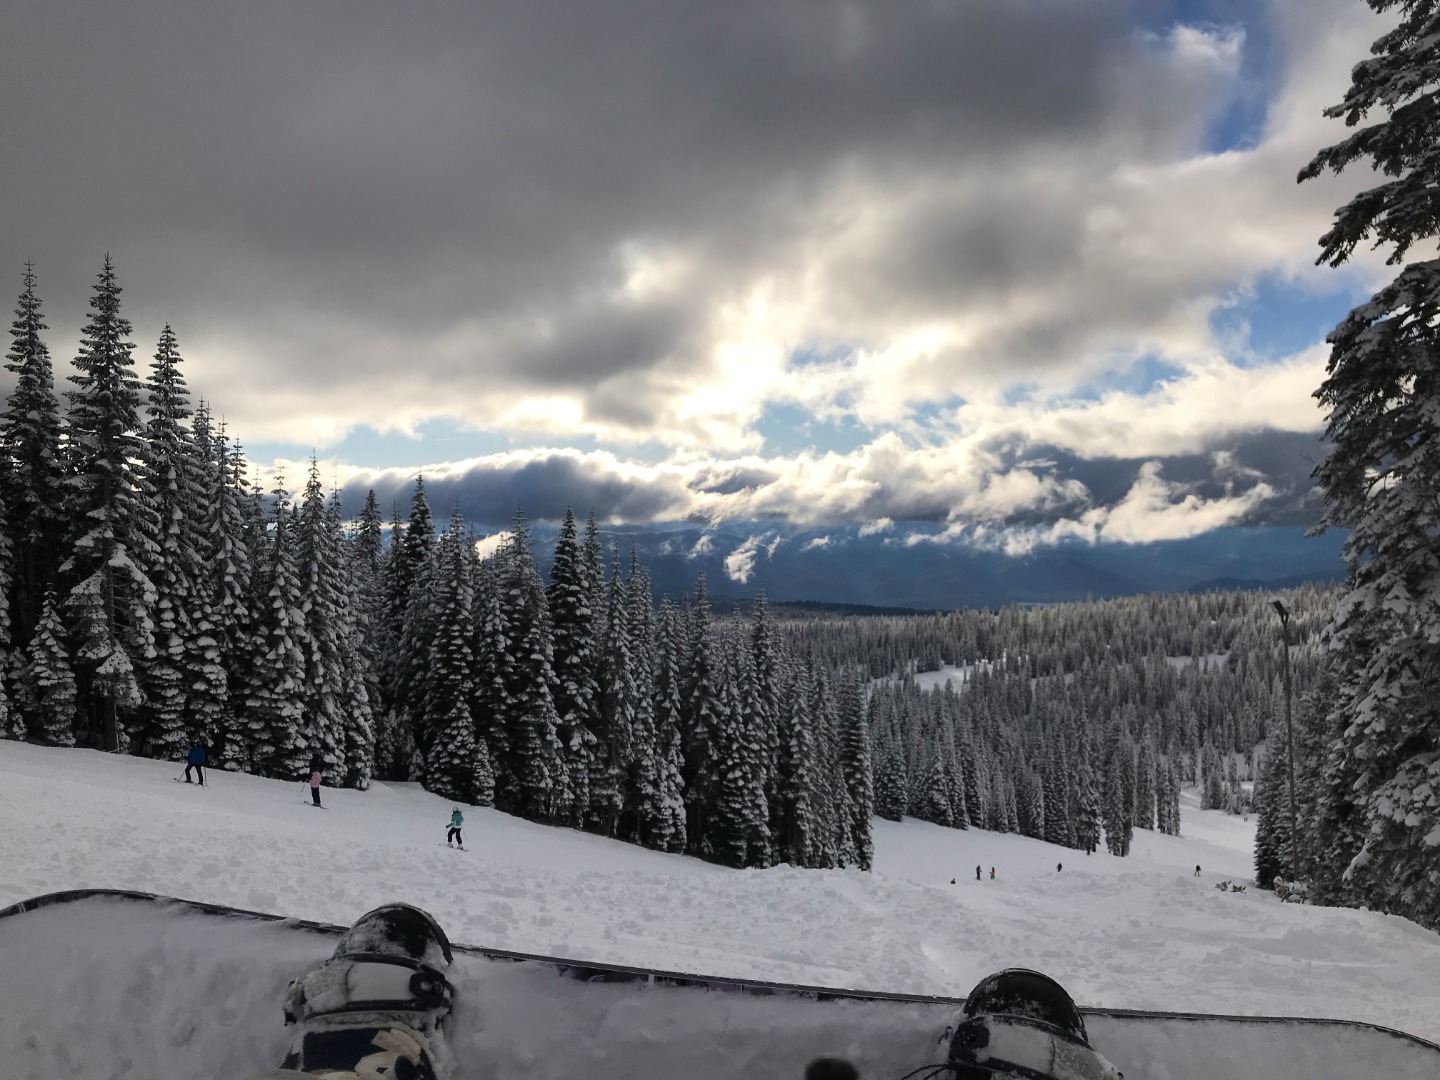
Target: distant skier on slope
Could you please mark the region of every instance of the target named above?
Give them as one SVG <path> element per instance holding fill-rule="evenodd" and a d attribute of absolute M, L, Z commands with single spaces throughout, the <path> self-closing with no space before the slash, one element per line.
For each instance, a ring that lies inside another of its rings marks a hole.
<path fill-rule="evenodd" d="M 322 782 L 322 761 L 317 754 L 311 760 L 308 780 L 313 806 L 322 807 L 320 796 L 320 789 Z"/>
<path fill-rule="evenodd" d="M 455 807 L 452 811 L 449 827 L 447 831 L 447 846 L 459 845 L 460 849 L 464 851 L 461 831 L 463 824 L 463 815 L 459 808 Z"/>
<path fill-rule="evenodd" d="M 192 783 L 190 776 L 192 768 L 196 771 L 199 785 L 204 787 L 204 780 L 203 767 L 206 762 L 206 755 L 203 745 L 197 742 L 190 747 L 187 756 L 187 762 L 184 772 L 184 783 Z"/>
<path fill-rule="evenodd" d="M 978 881 L 982 880 L 982 867 L 979 865 L 977 865 L 976 870 L 976 880 Z"/>

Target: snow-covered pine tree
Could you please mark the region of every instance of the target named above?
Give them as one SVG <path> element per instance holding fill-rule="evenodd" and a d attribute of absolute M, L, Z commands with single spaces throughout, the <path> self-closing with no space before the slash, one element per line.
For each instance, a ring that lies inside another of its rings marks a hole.
<path fill-rule="evenodd" d="M 703 573 L 697 579 L 694 604 L 689 611 L 679 666 L 682 673 L 680 731 L 684 765 L 682 776 L 687 817 L 687 835 L 691 854 L 707 855 L 711 833 L 708 818 L 716 799 L 716 788 L 720 780 L 715 754 L 715 732 L 718 721 L 718 682 L 721 677 L 711 638 L 710 608 Z"/>
<path fill-rule="evenodd" d="M 146 425 L 140 483 L 152 510 L 144 518 L 149 556 L 143 569 L 157 593 L 153 604 L 154 652 L 139 665 L 140 682 L 148 704 L 133 733 L 140 750 L 150 756 L 175 760 L 203 733 L 188 705 L 194 675 L 188 663 L 199 634 L 193 617 L 202 604 L 199 581 L 205 562 L 197 520 L 199 506 L 207 493 L 199 490 L 191 436 L 185 425 L 190 415 L 188 391 L 180 370 L 181 356 L 174 330 L 164 325 L 146 384 L 148 421 Z"/>
<path fill-rule="evenodd" d="M 1351 572 L 1330 629 L 1339 676 L 1334 708 L 1343 746 L 1336 752 L 1328 821 L 1363 821 L 1364 844 L 1345 870 L 1354 898 L 1380 910 L 1440 928 L 1440 695 L 1440 546 L 1440 294 L 1440 259 L 1408 262 L 1392 282 L 1349 313 L 1328 337 L 1332 355 L 1317 397 L 1326 409 L 1330 451 L 1315 473 L 1327 507 L 1321 526 L 1350 529 L 1343 551 Z M 1435 42 L 1440 33 L 1440 11 L 1432 0 L 1368 0 L 1377 12 L 1395 11 L 1399 23 L 1371 46 L 1371 58 L 1356 64 L 1344 102 L 1325 111 L 1352 126 L 1379 117 L 1319 154 L 1299 173 L 1301 181 L 1363 161 L 1385 179 L 1337 210 L 1332 228 L 1322 237 L 1320 261 L 1339 266 L 1367 239 L 1388 250 L 1387 264 L 1401 264 L 1413 247 L 1440 236 L 1440 113 L 1433 106 L 1440 83 Z"/>
<path fill-rule="evenodd" d="M 875 771 L 874 790 L 876 814 L 886 820 L 901 821 L 906 810 L 909 785 L 905 759 L 898 737 L 892 734 L 882 743 L 877 745 L 878 764 Z"/>
<path fill-rule="evenodd" d="M 1289 860 L 1285 848 L 1288 843 L 1288 816 L 1285 812 L 1283 791 L 1277 799 L 1277 785 L 1282 774 L 1275 766 L 1280 763 L 1266 755 L 1261 761 L 1255 785 L 1254 804 L 1257 814 L 1257 824 L 1253 854 L 1256 884 L 1263 889 L 1271 889 L 1277 876 L 1289 878 L 1288 865 Z M 1269 740 L 1269 746 L 1274 746 L 1274 740 Z"/>
<path fill-rule="evenodd" d="M 1044 813 L 1043 838 L 1049 843 L 1075 847 L 1075 829 L 1069 813 L 1072 797 L 1070 787 L 1070 768 L 1065 748 L 1064 731 L 1057 725 L 1047 732 L 1046 746 L 1042 779 L 1044 790 Z"/>
<path fill-rule="evenodd" d="M 932 755 L 931 762 L 924 780 L 913 794 L 911 805 L 914 816 L 937 825 L 948 827 L 953 825 L 952 811 L 947 785 L 949 766 L 942 748 L 937 742 Z"/>
<path fill-rule="evenodd" d="M 246 700 L 253 677 L 249 666 L 256 655 L 256 619 L 255 566 L 252 559 L 259 523 L 253 515 L 254 503 L 247 491 L 246 462 L 239 444 L 231 447 L 222 424 L 214 443 L 214 469 L 209 475 L 211 483 L 206 520 L 210 600 L 218 662 L 226 676 L 226 697 L 215 730 L 207 734 L 211 742 L 210 761 L 229 769 L 250 769 L 252 761 Z"/>
<path fill-rule="evenodd" d="M 565 753 L 572 796 L 569 806 L 558 808 L 563 820 L 577 827 L 600 823 L 599 831 L 611 836 L 619 811 L 611 812 L 622 794 L 618 781 L 599 792 L 592 792 L 593 779 L 598 775 L 603 786 L 610 775 L 608 763 L 597 763 L 597 755 L 605 751 L 597 744 L 604 722 L 599 715 L 601 692 L 597 680 L 603 665 L 601 655 L 602 621 L 598 616 L 604 609 L 591 607 L 596 598 L 595 577 L 599 575 L 588 566 L 578 536 L 572 507 L 567 506 L 555 547 L 547 593 L 554 646 L 555 706 L 559 721 L 558 736 Z"/>
<path fill-rule="evenodd" d="M 1043 840 L 1045 817 L 1045 793 L 1043 780 L 1040 773 L 1028 765 L 1020 772 L 1017 784 L 1017 807 L 1020 819 L 1019 823 L 1021 834 Z"/>
<path fill-rule="evenodd" d="M 958 697 L 955 698 L 953 713 L 957 717 L 956 726 L 958 736 L 956 747 L 958 762 L 961 766 L 967 817 L 966 827 L 972 823 L 979 827 L 984 827 L 988 808 L 982 796 L 984 789 L 981 780 L 981 764 L 977 757 L 968 721 L 961 716 Z M 945 694 L 953 695 L 953 689 L 947 684 Z"/>
<path fill-rule="evenodd" d="M 79 527 L 60 573 L 73 584 L 65 601 L 75 646 L 73 657 L 90 717 L 98 724 L 105 749 L 129 748 L 126 724 L 129 713 L 144 700 L 136 672 L 153 650 L 152 608 L 157 596 L 145 570 L 156 554 L 147 542 L 153 509 L 146 501 L 135 463 L 142 457 L 139 381 L 134 374 L 130 322 L 120 314 L 120 288 L 108 253 L 94 288 L 71 383 L 67 446 L 71 466 L 69 514 Z"/>
<path fill-rule="evenodd" d="M 390 552 L 385 564 L 388 632 L 386 636 L 387 649 L 382 658 L 382 698 L 393 716 L 393 723 L 404 729 L 399 738 L 403 741 L 419 740 L 418 725 L 423 706 L 423 685 L 425 666 L 428 660 L 428 599 L 420 579 L 433 569 L 432 560 L 435 543 L 435 526 L 422 476 L 417 476 L 408 519 L 403 531 L 392 531 Z M 422 745 L 416 745 L 421 761 L 426 748 Z"/>
<path fill-rule="evenodd" d="M 857 672 L 849 669 L 842 678 L 839 687 L 837 716 L 839 764 L 845 792 L 845 827 L 856 864 L 861 870 L 870 871 L 873 861 L 872 820 L 874 809 L 873 778 L 863 685 Z"/>
<path fill-rule="evenodd" d="M 1082 711 L 1078 719 L 1077 751 L 1075 795 L 1076 815 L 1076 846 L 1089 854 L 1096 850 L 1100 842 L 1101 822 L 1101 804 L 1092 755 L 1088 713 Z"/>
<path fill-rule="evenodd" d="M 521 800 L 514 746 L 514 734 L 510 728 L 506 692 L 508 628 L 501 600 L 500 581 L 501 557 L 497 555 L 481 561 L 473 570 L 474 636 L 472 650 L 475 660 L 472 688 L 471 714 L 476 723 L 477 739 L 477 760 L 483 744 L 492 777 L 492 805 L 506 812 L 517 813 Z"/>
<path fill-rule="evenodd" d="M 191 568 L 192 601 L 190 610 L 191 634 L 184 644 L 181 667 L 186 681 L 189 730 L 191 737 L 213 748 L 226 724 L 229 701 L 229 676 L 221 646 L 222 633 L 215 614 L 217 581 L 213 573 L 217 550 L 211 534 L 212 494 L 217 484 L 216 443 L 208 405 L 201 399 L 193 415 L 180 462 L 183 489 L 189 493 L 183 505 L 183 528 L 194 556 Z"/>
<path fill-rule="evenodd" d="M 744 744 L 744 715 L 738 687 L 739 676 L 735 669 L 735 650 L 727 647 L 721 670 L 717 673 L 711 741 L 715 781 L 712 787 L 712 800 L 706 809 L 706 822 L 710 832 L 705 844 L 706 853 L 724 865 L 740 868 L 750 865 L 750 825 L 749 816 L 752 775 Z"/>
<path fill-rule="evenodd" d="M 554 684 L 552 635 L 544 585 L 530 552 L 528 524 L 519 511 L 500 563 L 499 592 L 505 627 L 503 654 L 504 723 L 513 733 L 513 758 L 519 798 L 519 813 L 532 820 L 555 820 L 557 807 L 569 807 L 572 797 L 564 752 L 558 737 L 559 720 L 551 693 Z"/>
<path fill-rule="evenodd" d="M 76 700 L 76 685 L 64 643 L 64 629 L 60 619 L 54 589 L 47 591 L 42 604 L 41 616 L 24 654 L 24 665 L 20 672 L 17 702 L 32 720 L 36 739 L 44 744 L 66 747 L 75 745 L 73 729 Z"/>
<path fill-rule="evenodd" d="M 640 565 L 637 551 L 632 546 L 625 583 L 626 622 L 629 633 L 628 647 L 632 658 L 632 676 L 636 694 L 631 734 L 630 764 L 622 789 L 624 796 L 619 832 L 620 836 L 646 846 L 664 850 L 664 841 L 654 838 L 660 783 L 660 762 L 657 750 L 654 712 L 655 622 L 648 576 Z"/>
<path fill-rule="evenodd" d="M 468 544 L 464 520 L 457 505 L 437 547 L 436 572 L 432 580 L 434 613 L 428 670 L 425 679 L 421 743 L 425 748 L 425 787 L 448 798 L 468 802 L 475 796 L 477 744 L 470 708 L 474 662 L 471 647 L 473 636 L 473 571 L 466 550 Z"/>
<path fill-rule="evenodd" d="M 10 616 L 10 604 L 14 567 L 13 549 L 9 536 L 0 527 L 0 672 L 12 672 L 16 658 L 9 652 L 12 641 L 12 626 Z M 0 733 L 8 732 L 14 737 L 23 739 L 23 720 L 13 713 L 5 680 L 0 677 Z M 0 524 L 5 521 L 4 497 L 0 497 Z"/>
<path fill-rule="evenodd" d="M 338 776 L 342 785 L 367 790 L 374 773 L 376 720 L 372 703 L 378 699 L 378 693 L 372 691 L 373 680 L 369 676 L 369 659 L 372 655 L 366 644 L 371 635 L 368 608 L 360 590 L 360 575 L 356 570 L 356 552 L 346 541 L 339 492 L 332 491 L 327 507 L 326 522 L 330 549 L 338 554 L 340 606 L 336 613 L 336 631 L 339 648 L 341 740 L 340 751 L 342 766 Z M 473 562 L 473 545 L 467 550 Z"/>
<path fill-rule="evenodd" d="M 687 843 L 683 771 L 681 681 L 679 662 L 681 629 L 678 614 L 668 597 L 662 597 L 655 623 L 653 682 L 652 698 L 659 788 L 654 803 L 641 808 L 641 820 L 653 823 L 649 826 L 655 847 L 669 852 L 686 851 Z"/>
<path fill-rule="evenodd" d="M 1133 834 L 1134 749 L 1121 724 L 1117 722 L 1113 726 L 1109 741 L 1109 749 L 1106 756 L 1104 800 L 1102 810 L 1106 846 L 1111 855 L 1128 856 Z"/>
<path fill-rule="evenodd" d="M 17 377 L 4 414 L 0 418 L 0 447 L 9 468 L 0 471 L 4 486 L 0 491 L 7 512 L 4 529 L 14 545 L 15 568 L 10 607 L 15 642 L 29 641 L 40 616 L 44 595 L 55 582 L 65 531 L 62 463 L 60 459 L 60 420 L 51 357 L 41 335 L 45 329 L 32 264 L 26 263 L 5 367 Z"/>
<path fill-rule="evenodd" d="M 808 671 L 788 657 L 780 690 L 778 725 L 779 745 L 776 776 L 779 811 L 775 839 L 777 860 L 793 866 L 809 866 L 819 829 L 813 794 L 818 761 L 814 719 L 810 712 L 812 697 L 808 683 Z M 904 775 L 899 778 L 898 800 L 904 807 Z"/>
<path fill-rule="evenodd" d="M 1161 827 L 1164 834 L 1180 836 L 1181 818 L 1180 805 L 1181 779 L 1180 762 L 1172 755 L 1166 767 L 1168 781 L 1166 795 L 1166 823 Z"/>
<path fill-rule="evenodd" d="M 841 760 L 840 736 L 836 708 L 827 675 L 811 662 L 808 671 L 812 693 L 810 710 L 816 735 L 817 765 L 811 800 L 816 812 L 817 834 L 808 865 L 819 867 L 854 865 L 857 858 L 850 827 L 850 811 Z"/>
<path fill-rule="evenodd" d="M 614 560 L 599 627 L 598 644 L 598 694 L 595 704 L 593 724 L 594 748 L 584 757 L 572 757 L 572 762 L 588 760 L 590 769 L 587 823 L 592 830 L 606 836 L 616 836 L 626 798 L 626 785 L 631 771 L 635 722 L 640 692 L 635 682 L 631 629 L 629 623 L 629 601 L 617 556 Z"/>
<path fill-rule="evenodd" d="M 750 635 L 752 682 L 746 706 L 750 709 L 749 724 L 753 735 L 758 741 L 759 781 L 768 810 L 769 817 L 767 835 L 773 838 L 779 826 L 780 811 L 778 765 L 780 752 L 779 715 L 780 711 L 779 688 L 782 658 L 773 623 L 769 615 L 766 594 L 761 588 L 755 596 Z"/>
<path fill-rule="evenodd" d="M 302 650 L 306 662 L 302 690 L 303 717 L 302 730 L 311 756 L 319 755 L 328 774 L 342 777 L 346 771 L 344 752 L 346 717 L 344 703 L 347 633 L 344 623 L 347 603 L 341 536 L 332 519 L 320 476 L 318 461 L 312 456 L 293 531 L 296 564 L 298 607 L 303 621 Z"/>
<path fill-rule="evenodd" d="M 305 677 L 304 621 L 300 603 L 293 537 L 293 514 L 282 478 L 277 478 L 267 543 L 263 551 L 264 560 L 254 580 L 257 588 L 253 604 L 256 611 L 256 628 L 251 640 L 252 655 L 247 665 L 244 710 L 240 717 L 246 730 L 251 766 L 263 775 L 289 780 L 297 778 L 310 757 L 304 734 L 303 681 Z"/>
<path fill-rule="evenodd" d="M 1146 732 L 1142 733 L 1136 769 L 1135 826 L 1142 829 L 1153 830 L 1155 825 L 1156 803 L 1156 760 L 1151 736 Z"/>
<path fill-rule="evenodd" d="M 372 753 L 371 765 L 373 775 L 383 779 L 398 779 L 394 739 L 379 710 L 382 697 L 380 671 L 381 641 L 385 617 L 384 591 L 382 569 L 385 546 L 384 524 L 374 490 L 370 488 L 348 543 L 351 621 L 355 638 L 353 649 L 370 716 Z"/>
<path fill-rule="evenodd" d="M 1203 756 L 1204 762 L 1202 788 L 1202 809 L 1222 809 L 1225 804 L 1225 789 L 1224 774 L 1220 756 L 1213 744 L 1207 744 Z"/>

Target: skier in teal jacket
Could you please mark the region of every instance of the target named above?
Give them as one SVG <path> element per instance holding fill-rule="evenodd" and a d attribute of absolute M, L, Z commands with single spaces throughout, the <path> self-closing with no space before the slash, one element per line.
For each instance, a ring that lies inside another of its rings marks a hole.
<path fill-rule="evenodd" d="M 450 823 L 447 833 L 447 846 L 453 846 L 458 844 L 463 851 L 463 841 L 461 837 L 461 829 L 463 825 L 463 815 L 457 806 L 452 812 Z"/>

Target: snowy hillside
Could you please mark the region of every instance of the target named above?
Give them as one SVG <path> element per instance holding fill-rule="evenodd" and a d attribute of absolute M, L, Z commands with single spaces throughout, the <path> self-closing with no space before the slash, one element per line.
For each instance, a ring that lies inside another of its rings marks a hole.
<path fill-rule="evenodd" d="M 1220 893 L 1216 880 L 1249 878 L 1251 825 L 1186 803 L 1182 838 L 1138 832 L 1131 858 L 1092 856 L 1011 835 L 947 830 L 917 822 L 875 822 L 876 872 L 728 869 L 466 807 L 467 852 L 447 850 L 442 840 L 451 805 L 411 785 L 377 784 L 370 792 L 324 791 L 326 810 L 310 809 L 299 785 L 217 772 L 205 789 L 171 782 L 180 769 L 164 762 L 3 742 L 0 752 L 0 905 L 49 891 L 88 886 L 139 889 L 343 923 L 382 900 L 409 900 L 433 911 L 459 942 L 699 972 L 908 992 L 964 994 L 981 975 L 1005 965 L 1035 966 L 1060 978 L 1083 1004 L 1221 1012 L 1320 1015 L 1369 1020 L 1440 1039 L 1440 937 L 1401 919 L 1368 913 L 1281 905 L 1268 893 Z"/>

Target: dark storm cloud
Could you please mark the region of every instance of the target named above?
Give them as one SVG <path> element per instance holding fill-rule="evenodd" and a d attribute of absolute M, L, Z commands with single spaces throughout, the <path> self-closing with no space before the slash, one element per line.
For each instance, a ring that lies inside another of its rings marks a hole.
<path fill-rule="evenodd" d="M 459 471 L 423 475 L 427 499 L 437 520 L 444 520 L 457 505 L 467 521 L 479 529 L 504 529 L 519 510 L 534 520 L 559 520 L 570 505 L 581 519 L 592 510 L 600 521 L 647 521 L 682 516 L 688 508 L 681 482 L 672 476 L 651 473 L 640 478 L 607 466 L 608 459 L 542 452 L 528 457 L 490 460 Z M 363 504 L 368 490 L 373 490 L 387 520 L 396 504 L 407 515 L 416 485 L 416 475 L 396 469 L 345 484 L 341 503 L 352 516 Z"/>
<path fill-rule="evenodd" d="M 958 4 L 485 4 L 11 5 L 0 50 L 4 147 L 0 168 L 5 259 L 36 258 L 52 324 L 61 331 L 77 326 L 102 252 L 115 253 L 142 347 L 167 317 L 186 339 L 281 337 L 287 366 L 329 370 L 344 359 L 353 378 L 371 378 L 395 366 L 394 347 L 367 352 L 341 330 L 425 349 L 435 332 L 467 321 L 494 322 L 471 349 L 457 348 L 456 371 L 544 385 L 660 365 L 681 348 L 698 314 L 680 307 L 634 315 L 584 314 L 588 296 L 616 280 L 614 245 L 630 239 L 683 243 L 702 253 L 706 269 L 691 297 L 726 291 L 734 275 L 792 236 L 819 183 L 856 159 L 902 174 L 1101 128 L 1115 105 L 1110 78 L 1126 4 L 995 1 Z M 511 341 L 506 329 L 533 318 L 562 330 Z M 957 225 L 955 241 L 996 248 Z M 951 274 L 938 250 L 920 261 Z"/>

